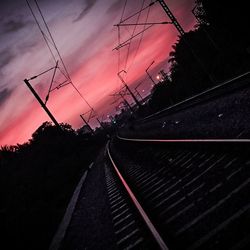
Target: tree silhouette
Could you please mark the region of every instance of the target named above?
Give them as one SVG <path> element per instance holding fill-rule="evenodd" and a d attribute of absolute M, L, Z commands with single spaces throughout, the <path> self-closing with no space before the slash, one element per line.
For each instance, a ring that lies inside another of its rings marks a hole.
<path fill-rule="evenodd" d="M 176 43 L 172 47 L 172 51 L 170 52 L 168 61 L 170 65 L 171 83 L 168 87 L 160 85 L 159 84 L 153 92 L 150 103 L 150 107 L 154 109 L 162 108 L 170 105 L 168 101 L 170 97 L 176 102 L 203 91 L 228 79 L 236 76 L 250 70 L 250 34 L 248 16 L 248 6 L 246 1 L 238 4 L 224 0 L 220 1 L 210 0 L 196 0 L 196 10 L 195 15 L 199 22 L 195 27 L 195 29 L 190 31 L 179 37 Z"/>
<path fill-rule="evenodd" d="M 215 63 L 217 64 L 217 75 L 223 77 L 232 75 L 240 74 L 250 69 L 250 41 L 249 18 L 249 10 L 247 1 L 241 1 L 239 4 L 231 1 L 200 0 L 196 0 L 197 6 L 202 10 L 200 15 L 203 22 L 209 24 L 206 28 L 213 38 L 216 41 L 220 48 L 220 52 Z"/>
<path fill-rule="evenodd" d="M 32 138 L 26 143 L 13 146 L 2 146 L 0 150 L 0 217 L 2 233 L 2 244 L 7 243 L 9 249 L 48 249 L 49 244 L 62 217 L 76 185 L 83 172 L 87 167 L 95 158 L 100 148 L 105 142 L 106 137 L 90 138 L 87 140 L 77 135 L 69 124 L 61 124 L 62 130 L 53 125 L 49 122 L 45 122 L 32 134 Z"/>

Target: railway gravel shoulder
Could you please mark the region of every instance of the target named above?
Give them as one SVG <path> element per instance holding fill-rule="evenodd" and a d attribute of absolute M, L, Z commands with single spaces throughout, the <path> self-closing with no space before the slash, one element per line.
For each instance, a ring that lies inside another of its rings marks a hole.
<path fill-rule="evenodd" d="M 106 187 L 104 167 L 104 150 L 102 150 L 93 166 L 89 171 L 88 176 L 84 185 L 82 188 L 73 216 L 60 250 L 71 250 L 76 249 L 80 250 L 91 249 L 95 250 L 98 249 L 117 249 L 116 242 L 116 236 L 113 229 L 112 218 L 109 203 L 108 195 Z"/>

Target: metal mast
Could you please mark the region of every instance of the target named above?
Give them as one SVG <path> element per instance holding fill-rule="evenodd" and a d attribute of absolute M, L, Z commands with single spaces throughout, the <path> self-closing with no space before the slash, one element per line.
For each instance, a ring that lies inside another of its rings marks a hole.
<path fill-rule="evenodd" d="M 184 29 L 181 26 L 171 11 L 168 7 L 164 0 L 158 0 L 158 1 L 168 16 L 172 22 L 173 24 L 176 28 L 180 34 L 180 35 L 184 35 L 185 33 Z"/>
<path fill-rule="evenodd" d="M 174 26 L 175 26 L 177 30 L 180 34 L 182 36 L 186 33 L 175 17 L 171 11 L 168 7 L 165 1 L 166 0 L 158 0 L 158 1 L 172 22 Z M 184 39 L 184 41 L 189 48 L 195 59 L 201 67 L 203 69 L 204 73 L 206 73 L 208 77 L 211 82 L 215 82 L 212 76 L 205 66 L 203 62 L 202 62 L 200 58 L 195 52 L 192 48 L 190 44 L 188 43 L 187 39 Z"/>

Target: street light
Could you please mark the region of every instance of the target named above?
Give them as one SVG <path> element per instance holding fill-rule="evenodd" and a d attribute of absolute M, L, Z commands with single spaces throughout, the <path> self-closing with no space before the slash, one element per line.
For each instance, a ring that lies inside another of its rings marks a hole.
<path fill-rule="evenodd" d="M 149 78 L 150 78 L 154 85 L 156 85 L 155 81 L 153 79 L 149 73 L 148 71 L 150 67 L 154 64 L 155 61 L 152 61 L 152 62 L 147 68 L 145 71 L 147 74 Z"/>

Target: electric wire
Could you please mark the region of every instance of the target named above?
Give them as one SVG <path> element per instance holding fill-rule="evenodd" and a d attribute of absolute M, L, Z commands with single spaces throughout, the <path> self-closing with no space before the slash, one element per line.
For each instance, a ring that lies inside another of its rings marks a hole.
<path fill-rule="evenodd" d="M 155 1 L 150 3 L 150 4 L 146 6 L 142 9 L 136 12 L 128 17 L 127 17 L 119 23 L 122 23 L 128 20 L 141 12 L 150 7 L 158 1 L 159 0 L 155 0 Z"/>
<path fill-rule="evenodd" d="M 62 74 L 63 74 L 79 95 L 87 105 L 90 109 L 94 109 L 92 107 L 84 97 L 72 81 L 65 64 L 60 53 L 58 48 L 52 35 L 46 21 L 37 1 L 38 0 L 34 0 L 36 6 L 42 19 L 48 33 L 51 40 L 50 42 L 51 42 L 58 55 L 59 58 L 65 72 L 64 73 L 60 67 L 59 69 Z M 56 59 L 54 55 L 54 54 L 51 49 L 46 38 L 46 36 L 43 31 L 39 23 L 31 6 L 28 1 L 29 0 L 26 0 L 28 6 L 39 28 L 42 34 L 47 46 L 48 47 L 53 58 L 56 63 Z"/>
<path fill-rule="evenodd" d="M 122 21 L 125 11 L 127 3 L 127 0 L 125 0 L 124 6 L 122 12 L 121 19 L 120 17 L 120 22 L 122 22 Z"/>
<path fill-rule="evenodd" d="M 141 6 L 141 8 L 137 16 L 135 25 L 132 32 L 131 39 L 134 35 L 137 27 L 137 24 L 139 21 L 142 11 L 145 1 L 146 0 L 143 0 Z M 124 69 L 126 70 L 127 68 L 127 64 L 129 56 L 131 45 L 131 40 L 130 40 L 127 51 L 127 55 L 126 56 Z"/>
<path fill-rule="evenodd" d="M 33 17 L 40 31 L 47 46 L 54 61 L 56 64 L 56 59 L 53 52 L 52 51 L 48 43 L 47 37 L 44 33 L 37 18 L 36 17 L 34 12 L 28 0 L 26 0 L 26 2 Z"/>
<path fill-rule="evenodd" d="M 145 23 L 143 27 L 143 32 L 141 34 L 140 39 L 138 43 L 137 48 L 134 55 L 132 62 L 128 68 L 127 71 L 128 73 L 129 71 L 133 66 L 137 55 L 142 41 L 147 23 L 149 17 L 151 6 L 150 6 L 147 11 L 145 22 Z M 151 4 L 152 2 L 152 0 L 151 0 Z"/>
<path fill-rule="evenodd" d="M 51 33 L 46 21 L 42 12 L 39 5 L 38 4 L 37 0 L 34 0 L 35 3 L 38 10 L 40 14 L 44 24 L 46 28 L 46 30 L 47 30 L 51 40 L 58 55 L 62 64 L 67 76 L 68 76 L 68 77 L 70 81 L 70 76 L 64 62 L 60 53 L 57 46 Z"/>
<path fill-rule="evenodd" d="M 56 70 L 58 66 L 58 62 L 57 60 L 56 65 L 54 69 L 51 81 L 47 95 L 45 99 L 45 106 L 48 101 L 49 99 L 49 97 L 51 90 L 54 80 L 55 74 L 56 74 Z"/>

